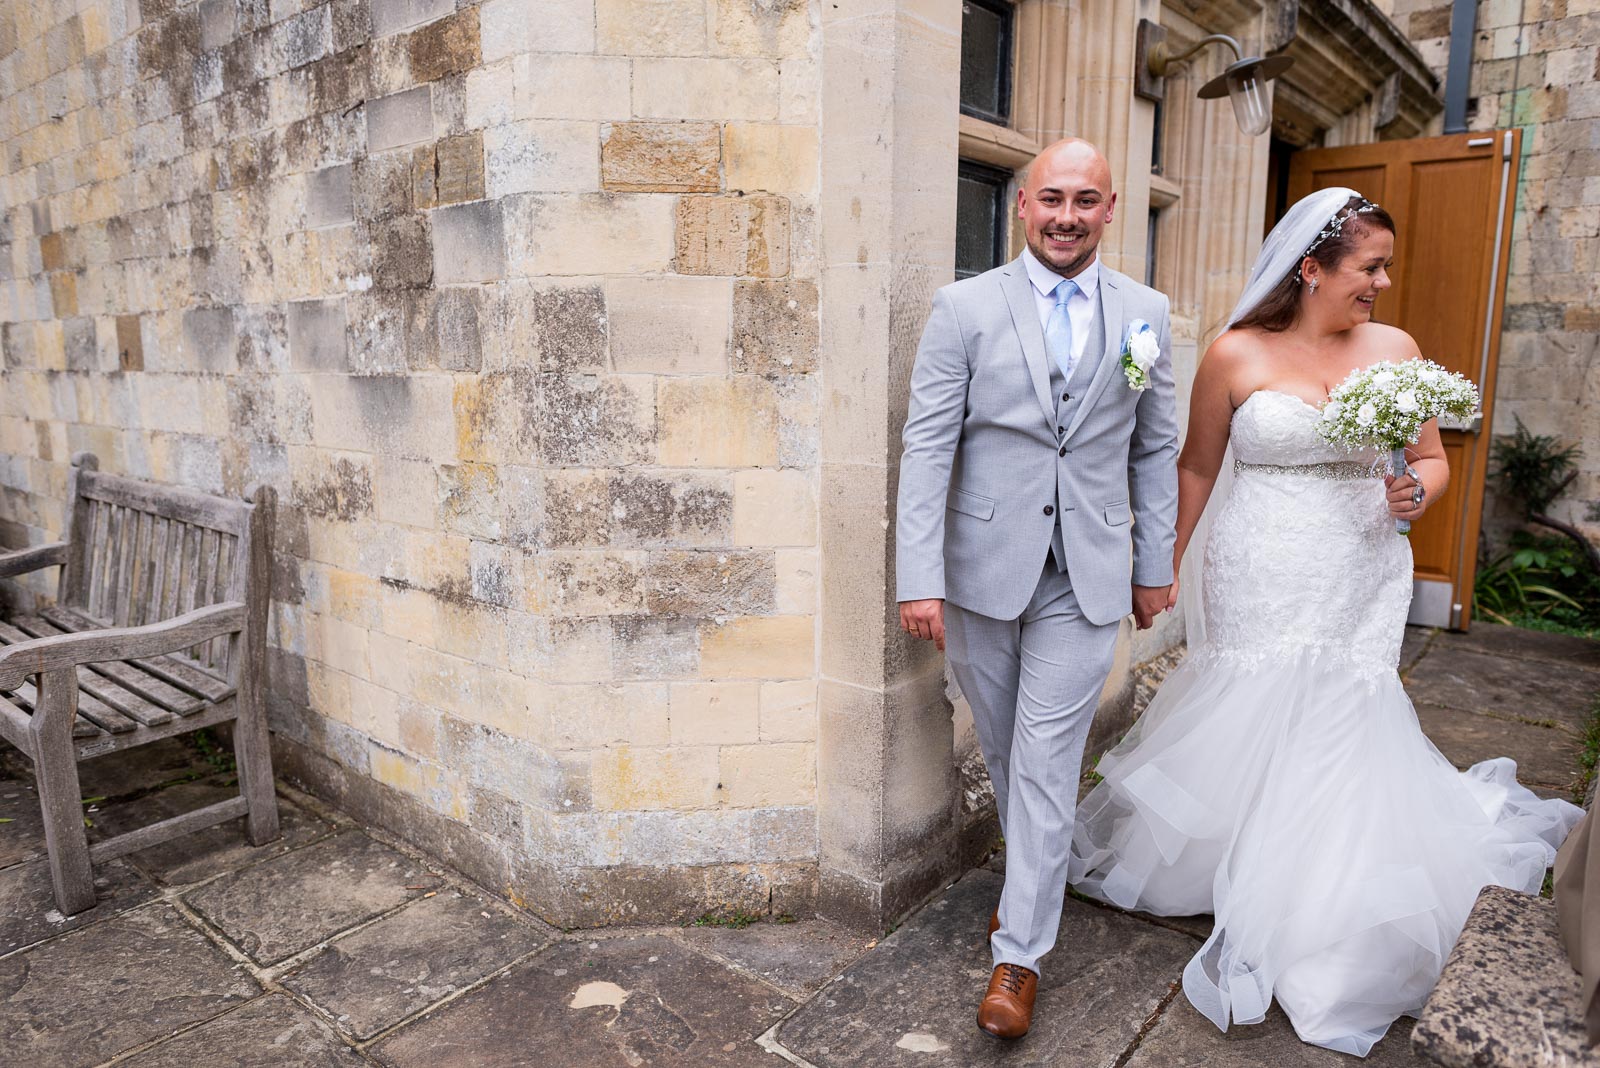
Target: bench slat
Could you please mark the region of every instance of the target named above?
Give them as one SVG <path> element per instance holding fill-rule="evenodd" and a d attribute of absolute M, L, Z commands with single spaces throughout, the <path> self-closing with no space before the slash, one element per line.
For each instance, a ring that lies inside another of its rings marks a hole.
<path fill-rule="evenodd" d="M 197 665 L 172 656 L 131 659 L 125 662 L 135 665 L 154 676 L 212 703 L 221 701 L 234 694 L 235 688 L 225 679 L 215 676 Z M 41 616 L 65 632 L 74 633 L 102 628 L 106 626 L 77 612 L 57 606 L 46 608 Z"/>
<path fill-rule="evenodd" d="M 79 697 L 78 714 L 74 721 L 73 738 L 91 737 L 107 733 L 123 734 L 134 730 L 138 725 L 80 690 Z M 37 705 L 37 692 L 32 683 L 25 683 L 15 691 L 7 695 L 12 704 L 31 714 Z"/>
<path fill-rule="evenodd" d="M 174 714 L 104 677 L 80 666 L 77 677 L 81 693 L 80 703 L 89 698 L 93 698 L 143 725 L 149 726 L 169 722 Z M 46 635 L 27 632 L 0 621 L 0 645 L 8 645 Z"/>
<path fill-rule="evenodd" d="M 145 673 L 127 661 L 116 660 L 86 664 L 89 669 L 114 681 L 127 691 L 159 707 L 181 716 L 191 715 L 205 706 L 205 701 L 178 689 L 164 680 Z M 16 627 L 35 637 L 46 637 L 67 633 L 40 617 L 20 617 L 12 621 Z"/>

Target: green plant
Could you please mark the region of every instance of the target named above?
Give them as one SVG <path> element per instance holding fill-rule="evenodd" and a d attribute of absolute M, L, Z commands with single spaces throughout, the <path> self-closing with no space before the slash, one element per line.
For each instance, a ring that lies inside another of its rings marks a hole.
<path fill-rule="evenodd" d="M 209 728 L 203 728 L 186 736 L 190 744 L 197 750 L 208 765 L 213 769 L 213 773 L 233 773 L 236 769 L 235 756 L 231 749 L 220 745 Z"/>
<path fill-rule="evenodd" d="M 1600 694 L 1591 703 L 1588 719 L 1586 723 L 1582 749 L 1579 755 L 1579 774 L 1574 784 L 1572 801 L 1576 804 L 1583 805 L 1587 799 L 1588 793 L 1595 779 L 1597 766 L 1600 765 Z"/>
<path fill-rule="evenodd" d="M 722 927 L 734 929 L 742 929 L 760 921 L 762 917 L 758 914 L 747 912 L 739 908 L 724 912 L 708 911 L 693 921 L 689 926 L 702 927 Z"/>
<path fill-rule="evenodd" d="M 1570 541 L 1520 532 L 1514 535 L 1510 547 L 1479 569 L 1475 584 L 1475 612 L 1497 622 L 1586 635 L 1600 630 L 1600 575 L 1588 566 L 1585 557 Z"/>
<path fill-rule="evenodd" d="M 1521 503 L 1525 520 L 1557 531 L 1573 542 L 1591 571 L 1600 574 L 1600 551 L 1577 527 L 1547 514 L 1550 505 L 1561 496 L 1578 475 L 1576 460 L 1583 454 L 1577 445 L 1563 445 L 1553 436 L 1531 434 L 1518 416 L 1514 433 L 1497 438 L 1491 449 L 1492 471 L 1506 493 Z"/>

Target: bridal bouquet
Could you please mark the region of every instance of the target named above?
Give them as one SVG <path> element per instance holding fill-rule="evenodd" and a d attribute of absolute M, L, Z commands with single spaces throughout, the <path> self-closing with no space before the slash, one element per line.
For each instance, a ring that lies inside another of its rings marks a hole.
<path fill-rule="evenodd" d="M 1480 401 L 1477 389 L 1470 380 L 1426 359 L 1412 359 L 1399 364 L 1382 363 L 1354 372 L 1332 391 L 1317 428 L 1324 439 L 1335 445 L 1349 449 L 1374 446 L 1390 451 L 1391 473 L 1397 477 L 1408 472 L 1403 446 L 1417 442 L 1422 424 L 1445 414 L 1465 418 L 1475 412 Z M 1402 535 L 1410 533 L 1410 522 L 1396 519 L 1396 529 Z"/>

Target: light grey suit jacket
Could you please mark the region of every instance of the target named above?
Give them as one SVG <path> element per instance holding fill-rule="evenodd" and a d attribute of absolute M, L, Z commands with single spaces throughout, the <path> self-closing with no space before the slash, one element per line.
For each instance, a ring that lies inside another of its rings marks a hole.
<path fill-rule="evenodd" d="M 1102 265 L 1100 289 L 1105 326 L 1105 351 L 1080 357 L 1099 360 L 1090 387 L 1059 434 L 1045 342 L 1025 267 L 1021 258 L 936 291 L 914 366 L 899 478 L 897 525 L 897 601 L 938 597 L 990 618 L 1013 619 L 1022 613 L 1034 593 L 1059 516 L 1070 581 L 1086 619 L 1102 625 L 1131 612 L 1131 585 L 1162 586 L 1171 582 L 1177 495 L 1177 425 L 1170 351 L 1169 302 L 1164 295 Z M 1145 392 L 1129 388 L 1119 360 L 1132 320 L 1141 318 L 1156 330 L 1161 352 Z"/>

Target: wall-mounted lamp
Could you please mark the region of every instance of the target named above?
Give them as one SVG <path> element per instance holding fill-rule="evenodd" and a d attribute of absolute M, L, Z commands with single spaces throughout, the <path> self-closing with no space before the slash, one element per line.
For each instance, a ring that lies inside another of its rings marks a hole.
<path fill-rule="evenodd" d="M 1232 101 L 1237 122 L 1244 133 L 1253 136 L 1266 132 L 1271 126 L 1271 109 L 1265 84 L 1292 67 L 1293 59 L 1287 56 L 1245 57 L 1237 40 L 1224 34 L 1207 35 L 1180 53 L 1172 53 L 1165 41 L 1166 28 L 1142 18 L 1138 26 L 1135 74 L 1135 93 L 1143 98 L 1158 102 L 1164 98 L 1164 77 L 1173 67 L 1211 43 L 1223 43 L 1232 50 L 1235 60 L 1218 76 L 1205 84 L 1197 94 L 1200 99 L 1214 99 L 1227 95 Z"/>

